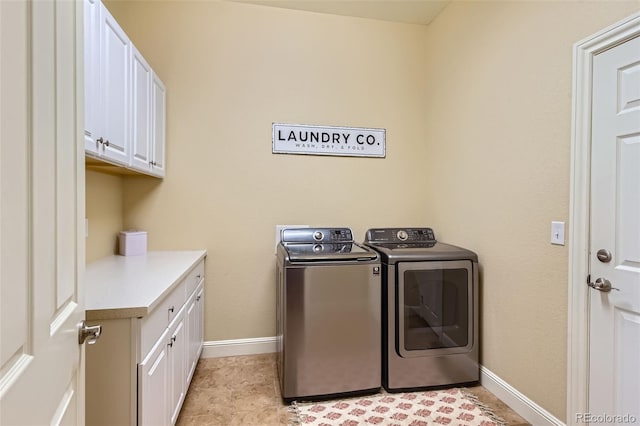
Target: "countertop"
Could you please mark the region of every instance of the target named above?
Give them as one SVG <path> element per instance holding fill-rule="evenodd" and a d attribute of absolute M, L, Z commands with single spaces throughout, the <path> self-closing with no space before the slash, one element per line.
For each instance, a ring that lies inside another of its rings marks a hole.
<path fill-rule="evenodd" d="M 147 316 L 154 308 L 188 273 L 195 266 L 207 255 L 206 250 L 192 250 L 190 251 L 151 251 L 144 255 L 132 256 L 123 256 L 115 255 L 100 259 L 87 265 L 85 276 L 85 298 L 86 320 L 92 320 L 142 317 Z"/>

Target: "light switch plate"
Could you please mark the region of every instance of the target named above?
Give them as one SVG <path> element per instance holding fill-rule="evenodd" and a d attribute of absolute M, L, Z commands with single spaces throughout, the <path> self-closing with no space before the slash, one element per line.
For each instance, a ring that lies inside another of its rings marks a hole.
<path fill-rule="evenodd" d="M 551 243 L 558 245 L 565 245 L 565 223 L 563 222 L 552 221 L 551 228 Z"/>

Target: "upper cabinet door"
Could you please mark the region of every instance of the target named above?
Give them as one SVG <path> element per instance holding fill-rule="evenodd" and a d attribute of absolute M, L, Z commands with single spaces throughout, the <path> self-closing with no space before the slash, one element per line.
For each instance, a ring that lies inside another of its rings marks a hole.
<path fill-rule="evenodd" d="M 115 162 L 125 165 L 129 165 L 129 142 L 130 134 L 129 130 L 130 110 L 129 87 L 130 65 L 130 41 L 125 33 L 102 3 L 100 3 L 100 97 L 102 112 L 100 117 L 102 133 L 103 156 Z"/>
<path fill-rule="evenodd" d="M 84 78 L 85 118 L 85 151 L 98 156 L 101 146 L 97 140 L 100 136 L 99 121 L 100 112 L 99 91 L 100 71 L 99 64 L 100 28 L 99 24 L 100 14 L 100 0 L 85 0 L 84 5 Z"/>
<path fill-rule="evenodd" d="M 84 0 L 84 6 L 85 124 L 85 155 L 118 166 L 115 171 L 129 169 L 157 177 L 165 177 L 165 133 L 166 89 L 147 62 L 100 0 Z"/>
<path fill-rule="evenodd" d="M 150 67 L 138 50 L 132 44 L 132 97 L 131 101 L 132 111 L 132 151 L 131 166 L 139 170 L 149 172 L 152 166 L 152 116 L 151 112 L 152 100 L 152 71 Z"/>
<path fill-rule="evenodd" d="M 152 173 L 157 176 L 164 177 L 165 173 L 165 149 L 166 127 L 166 90 L 164 85 L 157 75 L 153 74 L 152 86 L 153 96 L 153 136 L 152 138 L 153 142 Z"/>

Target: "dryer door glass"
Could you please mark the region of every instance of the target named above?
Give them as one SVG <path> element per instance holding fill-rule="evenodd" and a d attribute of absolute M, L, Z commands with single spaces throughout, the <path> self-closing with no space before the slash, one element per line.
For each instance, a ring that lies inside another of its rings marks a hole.
<path fill-rule="evenodd" d="M 472 347 L 472 305 L 472 263 L 468 261 L 445 261 L 442 262 L 399 263 L 398 274 L 398 298 L 396 311 L 398 331 L 397 350 L 402 357 L 424 356 L 426 351 L 435 356 L 434 351 L 445 353 L 464 352 Z"/>

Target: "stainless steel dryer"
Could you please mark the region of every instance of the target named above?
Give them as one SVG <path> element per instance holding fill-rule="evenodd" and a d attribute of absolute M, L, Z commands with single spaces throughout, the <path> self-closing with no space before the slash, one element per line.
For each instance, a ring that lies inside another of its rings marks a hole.
<path fill-rule="evenodd" d="M 382 284 L 383 358 L 382 382 L 384 387 L 390 392 L 443 387 L 462 384 L 475 384 L 479 382 L 478 285 L 478 259 L 476 254 L 463 248 L 437 242 L 431 228 L 383 228 L 367 230 L 364 244 L 376 250 L 381 256 L 383 272 Z"/>
<path fill-rule="evenodd" d="M 282 398 L 286 401 L 297 399 L 320 399 L 343 394 L 377 392 L 381 386 L 381 269 L 379 257 L 376 252 L 354 242 L 350 228 L 283 229 L 277 251 L 277 362 Z"/>

